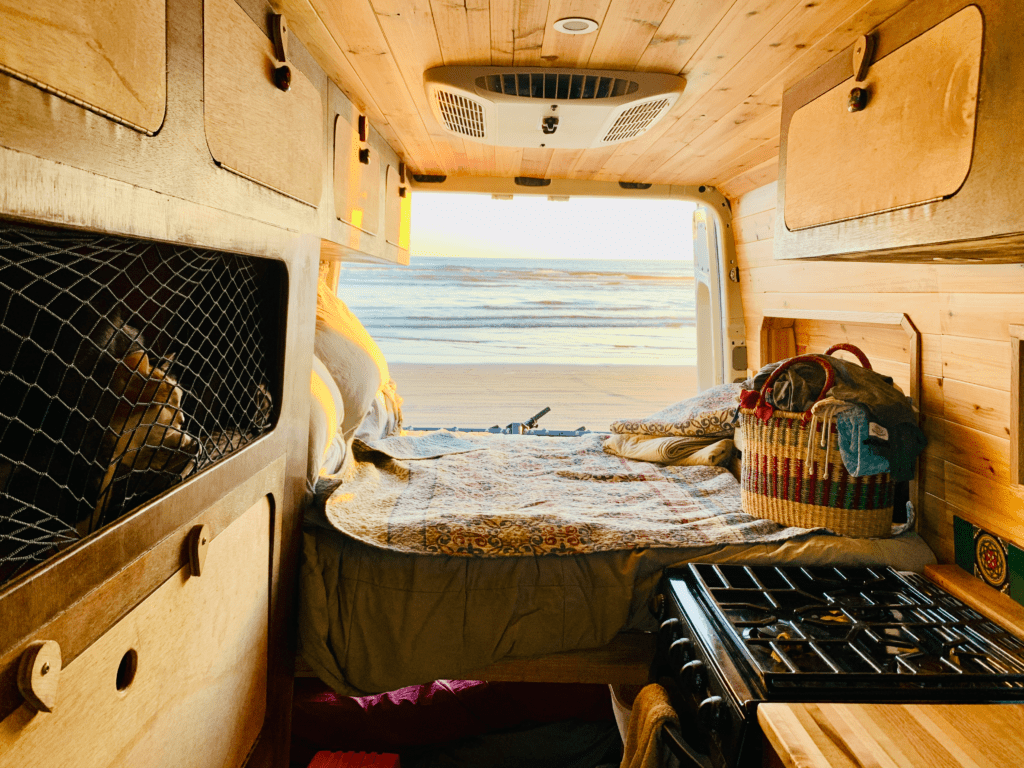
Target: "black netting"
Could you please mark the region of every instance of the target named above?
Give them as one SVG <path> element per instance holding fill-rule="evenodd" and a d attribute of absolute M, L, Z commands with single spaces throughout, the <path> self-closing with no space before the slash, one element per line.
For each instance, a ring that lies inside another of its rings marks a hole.
<path fill-rule="evenodd" d="M 260 436 L 273 426 L 272 355 L 279 281 L 274 263 L 192 248 L 92 234 L 0 225 L 0 582 L 98 528 Z"/>

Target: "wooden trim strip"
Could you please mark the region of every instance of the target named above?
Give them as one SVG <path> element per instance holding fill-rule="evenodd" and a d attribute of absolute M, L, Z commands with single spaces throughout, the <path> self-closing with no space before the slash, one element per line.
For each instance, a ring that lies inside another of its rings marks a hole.
<path fill-rule="evenodd" d="M 1021 442 L 1024 437 L 1024 389 L 1022 385 L 1022 377 L 1024 373 L 1024 326 L 1010 324 L 1009 329 L 1011 350 L 1010 365 L 1011 378 L 1010 391 L 1010 482 L 1017 485 L 1024 484 L 1024 465 L 1021 460 L 1023 454 Z"/>
<path fill-rule="evenodd" d="M 983 615 L 1006 629 L 1018 638 L 1024 640 L 1024 607 L 1008 596 L 985 584 L 956 565 L 933 565 L 926 567 L 925 574 L 927 578 Z"/>

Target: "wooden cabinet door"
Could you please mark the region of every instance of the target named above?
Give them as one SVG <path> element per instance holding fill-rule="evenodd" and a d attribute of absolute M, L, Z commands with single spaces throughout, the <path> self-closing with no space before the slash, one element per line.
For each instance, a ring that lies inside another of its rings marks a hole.
<path fill-rule="evenodd" d="M 215 161 L 223 167 L 306 203 L 317 206 L 321 197 L 325 157 L 323 145 L 323 109 L 320 95 L 310 81 L 293 65 L 291 89 L 283 92 L 274 84 L 273 73 L 277 63 L 272 42 L 233 0 L 204 0 L 204 119 L 208 145 Z"/>
<path fill-rule="evenodd" d="M 334 182 L 336 216 L 338 220 L 358 228 L 371 235 L 378 234 L 380 211 L 380 156 L 377 146 L 364 146 L 365 142 L 360 139 L 358 124 L 359 116 L 355 117 L 355 124 L 344 114 L 338 113 L 336 117 L 335 127 Z M 369 140 L 371 130 L 367 124 L 364 129 Z M 365 152 L 365 163 L 360 156 L 361 150 Z"/>
<path fill-rule="evenodd" d="M 0 71 L 148 134 L 156 133 L 163 123 L 166 100 L 166 0 L 114 0 L 102 3 L 90 0 L 0 0 Z"/>
<path fill-rule="evenodd" d="M 873 64 L 862 83 L 852 77 L 796 111 L 789 128 L 786 173 L 785 224 L 792 231 L 948 198 L 958 191 L 971 169 L 982 50 L 983 17 L 978 7 L 970 5 Z M 859 85 L 870 93 L 863 110 L 851 112 L 848 108 L 850 91 Z"/>
<path fill-rule="evenodd" d="M 262 728 L 266 706 L 271 510 L 270 497 L 264 497 L 210 541 L 201 576 L 192 576 L 186 565 L 61 671 L 56 704 L 52 713 L 37 712 L 26 703 L 0 723 L 0 768 L 99 768 L 129 766 L 180 768 L 233 768 L 244 762 Z"/>

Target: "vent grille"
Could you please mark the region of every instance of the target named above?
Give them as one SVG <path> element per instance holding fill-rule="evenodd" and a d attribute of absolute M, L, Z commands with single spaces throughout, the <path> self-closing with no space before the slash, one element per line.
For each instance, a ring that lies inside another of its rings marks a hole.
<path fill-rule="evenodd" d="M 478 77 L 475 82 L 477 87 L 490 92 L 520 97 L 553 100 L 580 100 L 613 98 L 631 94 L 639 90 L 639 83 L 625 79 L 590 75 L 560 73 L 520 73 L 495 74 Z"/>
<path fill-rule="evenodd" d="M 625 140 L 633 138 L 643 133 L 669 105 L 669 101 L 665 98 L 657 101 L 650 101 L 637 105 L 626 110 L 620 115 L 602 140 L 605 143 Z"/>
<path fill-rule="evenodd" d="M 476 138 L 485 138 L 485 131 L 484 112 L 482 107 L 477 103 L 459 95 L 438 88 L 435 96 L 438 109 L 448 129 L 456 133 Z"/>

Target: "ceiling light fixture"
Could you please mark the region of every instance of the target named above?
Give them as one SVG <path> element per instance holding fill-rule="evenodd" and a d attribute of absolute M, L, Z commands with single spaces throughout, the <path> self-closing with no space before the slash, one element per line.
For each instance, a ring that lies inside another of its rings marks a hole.
<path fill-rule="evenodd" d="M 556 21 L 553 26 L 555 30 L 565 34 L 574 35 L 587 34 L 597 30 L 599 26 L 598 22 L 593 20 L 579 17 L 568 17 Z"/>

